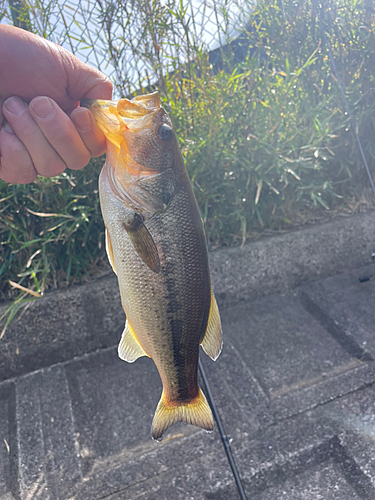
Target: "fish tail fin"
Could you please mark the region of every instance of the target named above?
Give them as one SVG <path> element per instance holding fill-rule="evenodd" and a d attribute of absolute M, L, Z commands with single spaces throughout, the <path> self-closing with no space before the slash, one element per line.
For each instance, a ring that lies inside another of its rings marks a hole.
<path fill-rule="evenodd" d="M 169 402 L 166 397 L 164 391 L 163 392 L 155 413 L 152 425 L 151 434 L 152 438 L 156 440 L 161 441 L 164 433 L 170 426 L 177 422 L 182 421 L 202 428 L 208 431 L 212 431 L 214 427 L 214 423 L 212 413 L 205 396 L 198 386 L 198 393 L 197 397 L 190 401 L 182 404 L 177 404 L 173 402 Z"/>

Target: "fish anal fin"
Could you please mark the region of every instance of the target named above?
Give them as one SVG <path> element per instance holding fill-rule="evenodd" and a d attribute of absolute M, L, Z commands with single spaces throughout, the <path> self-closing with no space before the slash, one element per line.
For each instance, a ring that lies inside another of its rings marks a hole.
<path fill-rule="evenodd" d="M 200 427 L 208 431 L 212 431 L 214 427 L 214 423 L 211 410 L 203 393 L 199 387 L 198 389 L 198 396 L 191 401 L 182 404 L 168 401 L 163 390 L 163 392 L 155 413 L 152 425 L 151 434 L 152 438 L 161 442 L 163 435 L 167 429 L 175 423 L 181 421 Z"/>
<path fill-rule="evenodd" d="M 215 361 L 218 357 L 222 349 L 222 330 L 219 310 L 217 304 L 214 294 L 211 289 L 211 301 L 209 314 L 206 331 L 202 340 L 201 345 L 204 351 L 211 359 Z"/>
<path fill-rule="evenodd" d="M 118 348 L 118 354 L 121 359 L 130 363 L 134 362 L 137 358 L 144 356 L 148 356 L 147 354 L 139 343 L 127 319 L 125 326 Z"/>
<path fill-rule="evenodd" d="M 109 232 L 107 228 L 105 228 L 105 236 L 106 250 L 108 258 L 108 259 L 115 274 L 117 275 L 116 269 L 115 266 L 113 250 L 111 239 Z"/>

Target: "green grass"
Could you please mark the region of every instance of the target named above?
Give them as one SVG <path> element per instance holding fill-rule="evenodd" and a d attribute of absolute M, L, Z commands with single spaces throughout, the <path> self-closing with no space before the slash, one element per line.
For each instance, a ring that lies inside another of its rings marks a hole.
<path fill-rule="evenodd" d="M 1 197 L 0 220 L 1 249 L 0 256 L 1 298 L 5 299 L 14 296 L 14 287 L 9 285 L 9 279 L 18 284 L 39 293 L 47 289 L 79 282 L 85 279 L 104 257 L 104 228 L 100 211 L 98 195 L 98 177 L 103 159 L 95 159 L 84 170 L 66 172 L 52 179 L 40 178 L 35 182 L 27 185 L 10 185 L 2 182 L 0 186 Z"/>

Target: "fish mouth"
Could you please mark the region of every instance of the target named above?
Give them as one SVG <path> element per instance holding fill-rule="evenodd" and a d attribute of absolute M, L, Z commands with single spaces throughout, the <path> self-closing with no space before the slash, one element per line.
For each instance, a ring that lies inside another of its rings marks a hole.
<path fill-rule="evenodd" d="M 120 147 L 120 143 L 122 139 L 122 133 L 126 130 L 133 132 L 137 132 L 142 129 L 151 127 L 153 123 L 153 117 L 154 113 L 161 109 L 161 103 L 158 91 L 151 94 L 138 96 L 131 101 L 125 98 L 117 100 L 99 100 L 83 99 L 80 104 L 88 109 L 92 112 L 99 127 L 109 141 Z"/>
<path fill-rule="evenodd" d="M 146 128 L 155 133 L 162 122 L 166 122 L 168 118 L 162 106 L 158 92 L 152 94 L 137 96 L 131 101 L 125 98 L 118 100 L 95 100 L 85 99 L 81 100 L 81 106 L 88 108 L 93 114 L 95 120 L 107 139 L 107 160 L 104 167 L 110 187 L 115 196 L 127 206 L 142 212 L 156 213 L 165 210 L 165 205 L 158 197 L 145 190 L 143 184 L 163 174 L 158 170 L 139 162 L 132 152 L 137 147 L 129 148 L 129 144 L 132 134 L 136 135 L 139 131 L 144 132 Z"/>

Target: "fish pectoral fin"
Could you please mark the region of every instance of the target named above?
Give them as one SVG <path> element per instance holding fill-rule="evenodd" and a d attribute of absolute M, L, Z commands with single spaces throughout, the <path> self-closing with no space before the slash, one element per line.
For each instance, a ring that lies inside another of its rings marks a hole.
<path fill-rule="evenodd" d="M 191 401 L 184 403 L 177 404 L 173 402 L 169 402 L 166 397 L 164 391 L 163 392 L 157 407 L 152 424 L 151 435 L 153 439 L 161 441 L 164 433 L 170 426 L 177 422 L 182 421 L 202 428 L 208 431 L 212 431 L 214 427 L 214 423 L 212 413 L 205 396 L 199 387 L 198 390 L 198 396 Z"/>
<path fill-rule="evenodd" d="M 109 232 L 107 228 L 105 228 L 105 239 L 107 256 L 111 266 L 115 274 L 117 275 L 114 259 L 113 250 L 111 239 Z"/>
<path fill-rule="evenodd" d="M 158 274 L 160 270 L 160 261 L 157 248 L 151 234 L 150 233 L 145 225 L 141 216 L 135 212 L 133 212 L 133 218 L 123 223 L 124 228 L 125 228 L 134 247 L 137 253 L 144 263 L 154 272 Z"/>
<path fill-rule="evenodd" d="M 134 362 L 137 358 L 144 356 L 148 356 L 142 347 L 139 343 L 127 319 L 125 326 L 118 349 L 118 354 L 121 359 L 130 363 Z"/>
<path fill-rule="evenodd" d="M 222 349 L 222 330 L 219 310 L 217 304 L 214 294 L 211 289 L 211 301 L 209 314 L 206 331 L 203 338 L 201 345 L 204 351 L 211 359 L 215 361 L 218 357 Z"/>
<path fill-rule="evenodd" d="M 160 270 L 160 262 L 158 253 L 157 248 L 153 239 L 151 235 L 145 225 L 141 224 L 137 229 L 133 230 L 128 230 L 128 234 L 131 241 L 135 249 L 139 256 L 142 260 L 154 273 L 158 274 Z"/>

